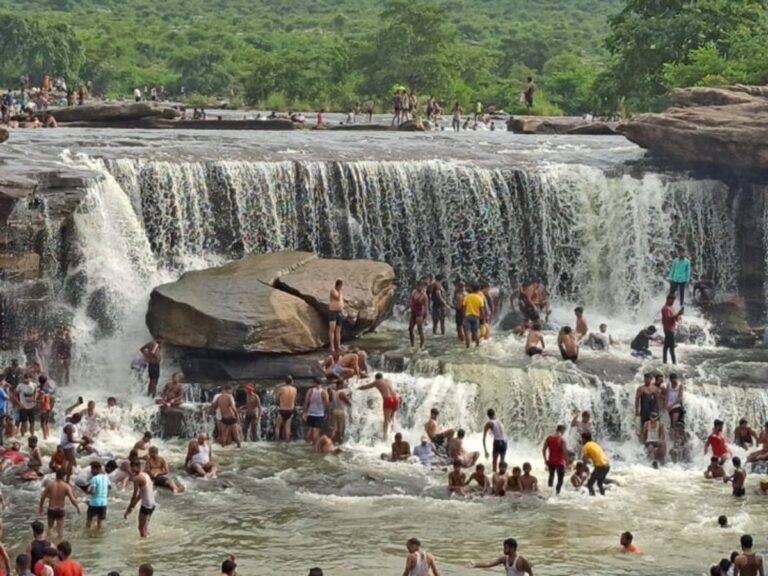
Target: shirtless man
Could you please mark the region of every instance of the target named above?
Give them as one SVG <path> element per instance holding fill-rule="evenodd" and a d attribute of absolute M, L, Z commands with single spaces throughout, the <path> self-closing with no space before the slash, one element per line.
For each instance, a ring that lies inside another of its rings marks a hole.
<path fill-rule="evenodd" d="M 130 515 L 137 504 L 141 503 L 139 512 L 138 525 L 138 529 L 141 537 L 144 538 L 149 535 L 149 525 L 150 519 L 155 509 L 155 497 L 153 483 L 150 477 L 147 473 L 142 471 L 142 462 L 139 460 L 133 460 L 130 465 L 131 469 L 132 479 L 134 486 L 132 497 L 124 515 L 125 520 Z"/>
<path fill-rule="evenodd" d="M 470 568 L 478 568 L 483 569 L 492 568 L 496 566 L 504 566 L 506 570 L 506 574 L 510 576 L 533 576 L 532 564 L 524 557 L 517 552 L 518 544 L 514 538 L 509 538 L 503 541 L 503 551 L 504 555 L 494 561 L 486 563 L 478 563 L 470 562 Z"/>
<path fill-rule="evenodd" d="M 398 462 L 407 461 L 411 456 L 411 448 L 408 442 L 404 441 L 402 438 L 402 434 L 398 432 L 395 435 L 395 440 L 391 446 L 391 453 L 388 458 L 386 454 L 382 454 L 382 459 L 390 460 L 392 462 Z"/>
<path fill-rule="evenodd" d="M 577 338 L 570 326 L 565 326 L 560 331 L 558 338 L 558 347 L 561 353 L 562 359 L 573 362 L 573 363 L 577 362 L 579 351 Z"/>
<path fill-rule="evenodd" d="M 344 319 L 344 306 L 343 281 L 339 278 L 330 292 L 329 303 L 329 341 L 331 351 L 340 349 L 341 345 L 341 340 L 342 326 Z"/>
<path fill-rule="evenodd" d="M 218 410 L 221 414 L 221 433 L 219 438 L 219 442 L 222 447 L 227 447 L 232 439 L 240 449 L 241 445 L 241 435 L 239 414 L 233 394 L 233 389 L 231 385 L 227 384 L 223 388 L 222 392 L 212 404 L 210 409 L 210 413 L 214 413 Z"/>
<path fill-rule="evenodd" d="M 425 425 L 425 430 L 430 440 L 436 448 L 440 448 L 444 444 L 454 438 L 455 431 L 452 429 L 447 429 L 439 432 L 439 429 L 437 419 L 439 415 L 439 410 L 436 408 L 432 408 L 430 414 L 430 418 Z"/>
<path fill-rule="evenodd" d="M 586 337 L 589 332 L 588 326 L 585 318 L 584 317 L 584 312 L 583 307 L 576 307 L 574 313 L 576 318 L 575 331 L 575 337 L 578 344 Z"/>
<path fill-rule="evenodd" d="M 527 462 L 523 464 L 523 473 L 519 481 L 522 494 L 534 494 L 538 492 L 538 481 L 536 477 L 531 474 L 532 469 L 531 464 Z"/>
<path fill-rule="evenodd" d="M 181 382 L 181 374 L 177 372 L 172 375 L 171 381 L 164 387 L 162 399 L 158 399 L 157 402 L 162 408 L 177 407 L 183 403 L 184 395 L 184 388 Z"/>
<path fill-rule="evenodd" d="M 506 462 L 501 462 L 498 468 L 498 472 L 494 473 L 492 477 L 492 488 L 494 496 L 504 496 L 506 495 L 508 480 L 509 480 L 508 465 Z"/>
<path fill-rule="evenodd" d="M 457 460 L 453 462 L 453 470 L 449 473 L 448 480 L 448 488 L 449 494 L 465 495 L 466 476 L 462 471 L 463 463 Z"/>
<path fill-rule="evenodd" d="M 464 325 L 464 305 L 463 307 L 464 300 L 467 294 L 464 284 L 460 282 L 456 284 L 456 286 L 453 301 L 453 307 L 455 311 L 455 317 L 457 333 L 458 337 L 461 342 L 465 342 Z"/>
<path fill-rule="evenodd" d="M 723 478 L 724 483 L 732 482 L 733 496 L 738 497 L 744 497 L 746 494 L 745 485 L 747 473 L 741 466 L 741 459 L 738 457 L 734 457 L 732 461 L 734 468 L 733 475 Z"/>
<path fill-rule="evenodd" d="M 762 556 L 753 552 L 753 539 L 751 535 L 746 534 L 741 537 L 740 542 L 742 550 L 741 554 L 737 556 L 734 562 L 734 569 L 733 576 L 764 576 L 764 568 Z"/>
<path fill-rule="evenodd" d="M 151 444 L 153 437 L 151 431 L 146 431 L 143 435 L 141 439 L 134 444 L 133 449 L 139 453 L 141 459 L 146 458 L 146 455 L 141 456 L 141 452 L 147 452 Z"/>
<path fill-rule="evenodd" d="M 476 482 L 476 486 L 470 488 L 470 490 L 479 492 L 484 495 L 489 493 L 491 490 L 491 482 L 485 473 L 485 468 L 483 464 L 477 464 L 474 471 L 467 480 L 465 486 L 469 486 L 473 481 Z"/>
<path fill-rule="evenodd" d="M 636 417 L 640 417 L 640 436 L 641 442 L 644 442 L 643 430 L 645 425 L 650 419 L 653 413 L 659 414 L 658 388 L 653 380 L 653 375 L 647 372 L 644 376 L 644 383 L 636 388 L 635 401 L 635 407 Z"/>
<path fill-rule="evenodd" d="M 589 478 L 589 470 L 587 466 L 582 462 L 577 462 L 573 473 L 570 480 L 575 489 L 579 489 L 586 486 Z"/>
<path fill-rule="evenodd" d="M 726 474 L 724 469 L 718 457 L 714 456 L 710 459 L 710 463 L 704 473 L 704 477 L 707 479 L 716 479 L 725 478 Z"/>
<path fill-rule="evenodd" d="M 459 429 L 455 438 L 450 441 L 448 445 L 448 455 L 451 460 L 460 462 L 464 468 L 470 468 L 474 466 L 481 455 L 478 451 L 467 453 L 464 449 L 463 444 L 463 440 L 465 436 L 465 432 L 463 429 Z"/>
<path fill-rule="evenodd" d="M 56 471 L 56 479 L 45 487 L 41 495 L 39 502 L 39 513 L 42 514 L 45 502 L 48 500 L 49 504 L 47 511 L 48 526 L 47 537 L 52 540 L 53 529 L 55 524 L 57 540 L 62 540 L 64 532 L 65 506 L 66 500 L 70 501 L 80 516 L 81 512 L 79 505 L 75 497 L 71 486 L 67 480 L 67 474 L 65 470 L 61 469 Z"/>
<path fill-rule="evenodd" d="M 739 420 L 739 424 L 734 431 L 734 443 L 738 446 L 745 450 L 747 450 L 753 446 L 753 439 L 755 443 L 759 442 L 759 438 L 757 434 L 748 424 L 747 419 L 743 418 Z"/>
<path fill-rule="evenodd" d="M 340 454 L 343 450 L 335 445 L 329 433 L 326 432 L 319 436 L 317 441 L 314 446 L 315 451 L 319 453 L 326 454 Z"/>
<path fill-rule="evenodd" d="M 348 410 L 351 406 L 351 401 L 348 393 L 342 381 L 337 380 L 334 387 L 329 389 L 331 415 L 332 421 L 332 430 L 331 437 L 335 442 L 340 443 L 344 441 L 346 430 L 346 419 Z"/>
<path fill-rule="evenodd" d="M 163 341 L 161 337 L 157 337 L 151 342 L 142 347 L 140 351 L 147 365 L 149 381 L 148 388 L 148 395 L 153 398 L 157 392 L 157 386 L 160 375 L 161 351 Z"/>
<path fill-rule="evenodd" d="M 261 427 L 262 405 L 261 400 L 253 385 L 249 383 L 244 386 L 244 390 L 246 394 L 246 401 L 244 409 L 245 416 L 243 430 L 243 439 L 246 440 L 250 437 L 250 441 L 258 441 L 261 437 Z"/>
<path fill-rule="evenodd" d="M 518 306 L 523 315 L 532 320 L 538 320 L 543 317 L 546 322 L 550 314 L 548 296 L 545 287 L 539 281 L 523 286 L 518 293 Z"/>
<path fill-rule="evenodd" d="M 178 485 L 171 477 L 169 467 L 165 459 L 159 456 L 159 452 L 157 446 L 153 446 L 149 448 L 146 464 L 146 472 L 153 482 L 154 486 L 164 488 L 170 489 L 174 495 L 183 492 L 183 488 Z"/>
<path fill-rule="evenodd" d="M 522 488 L 520 483 L 522 471 L 520 467 L 515 466 L 512 470 L 511 474 L 508 478 L 507 487 L 507 493 L 513 496 L 520 496 L 522 492 Z"/>
<path fill-rule="evenodd" d="M 424 328 L 424 323 L 427 317 L 429 304 L 429 300 L 425 290 L 424 284 L 420 282 L 412 292 L 410 302 L 410 313 L 409 328 L 408 328 L 411 347 L 415 347 L 415 342 L 414 327 L 418 330 L 420 341 L 420 347 L 423 348 L 425 343 Z"/>
<path fill-rule="evenodd" d="M 440 327 L 441 335 L 445 335 L 445 321 L 446 311 L 449 306 L 443 285 L 444 277 L 441 275 L 437 275 L 432 286 L 432 295 L 431 299 L 433 327 L 433 335 L 437 334 L 438 327 Z"/>
<path fill-rule="evenodd" d="M 293 383 L 293 377 L 287 376 L 285 382 L 278 387 L 275 392 L 275 399 L 278 409 L 277 415 L 275 421 L 275 440 L 278 444 L 282 437 L 286 443 L 290 443 L 292 436 L 292 426 L 295 413 L 295 407 L 297 394 L 297 390 Z"/>
<path fill-rule="evenodd" d="M 196 439 L 190 441 L 185 461 L 185 468 L 189 474 L 202 478 L 211 479 L 216 478 L 217 466 L 213 461 L 212 454 L 212 446 L 206 433 L 200 433 Z"/>
<path fill-rule="evenodd" d="M 366 378 L 368 375 L 368 353 L 365 351 L 355 346 L 349 348 L 351 354 L 357 354 L 357 360 L 358 378 Z"/>
<path fill-rule="evenodd" d="M 321 365 L 326 377 L 330 380 L 340 380 L 344 382 L 354 376 L 359 376 L 358 360 L 358 355 L 353 353 L 342 355 L 337 348 L 331 354 Z"/>
<path fill-rule="evenodd" d="M 522 323 L 522 324 L 513 329 L 512 331 L 515 336 L 527 338 L 532 328 L 533 324 L 531 320 L 527 318 L 525 318 Z M 527 351 L 528 346 L 526 346 Z"/>
<path fill-rule="evenodd" d="M 383 404 L 383 439 L 386 441 L 388 437 L 390 427 L 394 421 L 394 416 L 400 405 L 400 399 L 393 384 L 380 373 L 377 373 L 373 382 L 359 387 L 358 390 L 366 390 L 376 388 L 381 395 Z"/>
<path fill-rule="evenodd" d="M 526 338 L 525 351 L 528 356 L 533 358 L 533 357 L 544 354 L 545 345 L 540 322 L 533 323 L 529 332 Z"/>

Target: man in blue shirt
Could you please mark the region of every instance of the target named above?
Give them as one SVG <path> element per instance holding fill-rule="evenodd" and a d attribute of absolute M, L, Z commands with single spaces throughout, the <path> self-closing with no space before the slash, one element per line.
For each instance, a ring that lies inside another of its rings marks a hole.
<path fill-rule="evenodd" d="M 86 528 L 90 529 L 93 518 L 97 518 L 97 528 L 100 529 L 103 521 L 106 517 L 110 481 L 102 466 L 101 462 L 95 461 L 91 463 L 93 475 L 90 481 L 88 491 L 91 495 L 87 512 L 87 517 Z"/>
<path fill-rule="evenodd" d="M 690 282 L 691 278 L 691 264 L 689 258 L 685 257 L 685 247 L 679 246 L 677 250 L 677 256 L 672 262 L 669 278 L 670 284 L 670 295 L 675 295 L 675 291 L 679 291 L 680 308 L 684 306 L 684 299 L 686 287 Z"/>

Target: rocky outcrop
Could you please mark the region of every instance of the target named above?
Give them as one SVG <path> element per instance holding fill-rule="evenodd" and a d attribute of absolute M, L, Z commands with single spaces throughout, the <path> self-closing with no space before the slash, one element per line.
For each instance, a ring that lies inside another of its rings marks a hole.
<path fill-rule="evenodd" d="M 710 322 L 712 332 L 718 345 L 733 348 L 753 348 L 758 339 L 747 322 L 744 307 L 740 302 L 720 302 L 702 308 L 702 312 Z"/>
<path fill-rule="evenodd" d="M 167 106 L 161 106 L 140 102 L 138 103 L 104 104 L 95 104 L 54 109 L 50 110 L 59 123 L 90 122 L 100 123 L 105 122 L 134 121 L 149 118 L 157 118 L 174 119 L 180 115 L 179 111 Z"/>
<path fill-rule="evenodd" d="M 157 287 L 151 294 L 146 323 L 154 336 L 163 336 L 171 345 L 230 353 L 296 354 L 315 350 L 327 345 L 326 303 L 330 289 L 337 278 L 344 279 L 346 296 L 348 300 L 348 319 L 344 331 L 345 337 L 353 337 L 377 326 L 390 310 L 395 289 L 393 269 L 387 264 L 365 261 L 320 260 L 313 254 L 299 251 L 249 256 L 221 267 L 186 273 L 176 282 Z"/>
<path fill-rule="evenodd" d="M 9 131 L 3 128 L 0 128 L 0 143 L 4 142 L 8 139 L 9 135 Z"/>
<path fill-rule="evenodd" d="M 674 90 L 671 95 L 673 107 L 660 114 L 642 114 L 619 126 L 618 131 L 640 146 L 650 151 L 652 155 L 686 168 L 717 166 L 733 169 L 766 172 L 768 168 L 768 87 L 735 86 L 726 88 L 693 88 Z"/>
<path fill-rule="evenodd" d="M 67 127 L 91 128 L 138 129 L 150 129 L 154 130 L 163 129 L 206 130 L 265 131 L 279 131 L 296 129 L 295 124 L 286 119 L 262 120 L 219 120 L 215 119 L 197 120 L 173 120 L 162 117 L 141 118 L 124 120 L 82 121 L 68 123 Z"/>
<path fill-rule="evenodd" d="M 549 117 L 527 116 L 513 116 L 507 122 L 507 130 L 519 134 L 545 134 L 549 135 L 556 134 L 587 135 L 612 135 L 616 134 L 613 123 L 591 122 L 582 117 Z"/>

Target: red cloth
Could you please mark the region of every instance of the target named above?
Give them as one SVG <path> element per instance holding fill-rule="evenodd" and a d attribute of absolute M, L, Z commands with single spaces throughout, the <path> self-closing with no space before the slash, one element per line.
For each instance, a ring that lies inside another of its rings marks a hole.
<path fill-rule="evenodd" d="M 68 559 L 58 563 L 54 568 L 54 572 L 55 576 L 83 576 L 83 571 L 81 566 L 78 562 Z"/>
<path fill-rule="evenodd" d="M 726 456 L 730 453 L 729 452 L 726 441 L 722 436 L 718 434 L 712 433 L 708 438 L 707 442 L 712 448 L 713 453 L 715 457 L 722 458 Z"/>
<path fill-rule="evenodd" d="M 399 407 L 400 401 L 399 397 L 395 396 L 383 398 L 383 409 L 393 411 L 397 411 Z"/>
<path fill-rule="evenodd" d="M 670 332 L 674 333 L 677 328 L 677 317 L 675 312 L 671 305 L 665 305 L 662 309 L 662 320 L 663 330 L 666 332 Z"/>
<path fill-rule="evenodd" d="M 548 437 L 546 441 L 548 452 L 547 464 L 551 466 L 566 466 L 566 455 L 562 449 L 561 438 L 562 437 L 554 435 Z"/>

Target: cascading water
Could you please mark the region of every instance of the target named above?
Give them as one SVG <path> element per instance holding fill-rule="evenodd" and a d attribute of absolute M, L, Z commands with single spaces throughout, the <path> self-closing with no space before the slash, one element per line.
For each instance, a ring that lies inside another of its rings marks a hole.
<path fill-rule="evenodd" d="M 123 188 L 147 234 L 153 252 L 173 267 L 181 259 L 215 254 L 231 257 L 245 253 L 292 249 L 311 250 L 325 256 L 380 259 L 395 265 L 401 282 L 401 294 L 407 294 L 411 281 L 428 272 L 444 272 L 449 278 L 482 279 L 507 287 L 540 277 L 552 291 L 613 312 L 644 309 L 661 292 L 669 257 L 679 242 L 689 247 L 696 269 L 716 281 L 720 289 L 732 289 L 737 270 L 734 228 L 726 186 L 714 181 L 694 181 L 652 174 L 639 178 L 624 176 L 611 177 L 587 166 L 551 166 L 528 172 L 479 168 L 455 162 L 255 162 L 233 161 L 178 163 L 144 160 L 105 161 L 106 169 Z"/>

